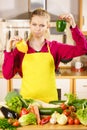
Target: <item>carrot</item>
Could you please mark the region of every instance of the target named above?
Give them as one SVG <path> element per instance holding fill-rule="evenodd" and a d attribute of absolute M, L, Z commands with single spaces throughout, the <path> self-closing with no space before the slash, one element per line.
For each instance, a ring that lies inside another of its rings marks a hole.
<path fill-rule="evenodd" d="M 40 124 L 41 121 L 40 116 L 39 109 L 37 105 L 32 105 L 31 107 L 33 111 L 36 116 L 37 120 L 37 124 Z"/>

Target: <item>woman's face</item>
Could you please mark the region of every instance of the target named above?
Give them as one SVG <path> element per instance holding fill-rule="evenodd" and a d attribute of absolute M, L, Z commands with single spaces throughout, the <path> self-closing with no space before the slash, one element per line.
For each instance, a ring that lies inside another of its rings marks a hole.
<path fill-rule="evenodd" d="M 48 25 L 48 19 L 47 21 L 46 17 L 42 16 L 33 16 L 31 21 L 30 24 L 31 34 L 34 35 L 32 36 L 37 38 L 44 37 L 45 34 L 49 26 Z"/>

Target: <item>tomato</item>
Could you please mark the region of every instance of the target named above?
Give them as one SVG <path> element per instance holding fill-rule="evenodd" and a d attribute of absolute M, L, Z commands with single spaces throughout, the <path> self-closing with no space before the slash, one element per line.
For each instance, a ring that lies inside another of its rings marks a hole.
<path fill-rule="evenodd" d="M 74 119 L 72 117 L 68 117 L 68 123 L 69 125 L 73 125 L 74 123 Z"/>
<path fill-rule="evenodd" d="M 68 109 L 65 109 L 63 112 L 64 115 L 69 116 L 71 113 L 72 112 Z"/>
<path fill-rule="evenodd" d="M 15 123 L 14 121 L 12 125 L 16 127 L 18 127 L 20 124 L 18 120 L 15 121 Z"/>
<path fill-rule="evenodd" d="M 63 109 L 61 110 L 63 110 L 67 109 L 67 105 L 63 103 L 59 106 Z"/>
<path fill-rule="evenodd" d="M 74 119 L 74 124 L 79 125 L 80 123 L 79 119 L 77 118 Z"/>
<path fill-rule="evenodd" d="M 22 108 L 21 113 L 20 111 L 20 116 L 24 115 L 29 113 L 29 110 L 26 108 Z"/>

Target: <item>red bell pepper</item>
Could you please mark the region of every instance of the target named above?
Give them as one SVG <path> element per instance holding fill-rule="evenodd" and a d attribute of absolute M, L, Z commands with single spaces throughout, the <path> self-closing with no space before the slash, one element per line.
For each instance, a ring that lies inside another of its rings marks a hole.
<path fill-rule="evenodd" d="M 29 110 L 26 108 L 22 108 L 21 113 L 20 111 L 20 116 L 24 115 L 29 113 Z"/>
<path fill-rule="evenodd" d="M 52 116 L 48 116 L 43 118 L 42 117 L 40 124 L 43 125 L 49 122 L 51 117 Z"/>

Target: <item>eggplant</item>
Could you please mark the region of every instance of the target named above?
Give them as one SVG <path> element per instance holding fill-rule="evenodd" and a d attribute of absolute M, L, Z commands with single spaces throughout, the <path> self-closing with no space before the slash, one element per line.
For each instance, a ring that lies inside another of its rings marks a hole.
<path fill-rule="evenodd" d="M 12 110 L 10 110 L 10 109 L 3 106 L 0 108 L 0 109 L 5 118 L 11 118 L 18 119 L 19 117 L 18 113 L 17 113 Z"/>

